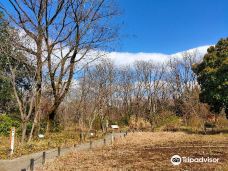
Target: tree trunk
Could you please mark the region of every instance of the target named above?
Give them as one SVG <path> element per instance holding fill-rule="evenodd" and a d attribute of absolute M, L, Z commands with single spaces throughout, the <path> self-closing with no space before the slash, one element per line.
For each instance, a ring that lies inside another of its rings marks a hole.
<path fill-rule="evenodd" d="M 51 126 L 50 121 L 48 118 L 47 123 L 45 134 L 48 135 L 50 131 L 50 124 Z"/>
<path fill-rule="evenodd" d="M 44 134 L 47 134 L 53 130 L 53 124 L 51 123 L 53 123 L 55 119 L 56 113 L 57 108 L 53 108 L 53 109 L 48 115 L 48 117 L 46 129 L 46 133 Z"/>
<path fill-rule="evenodd" d="M 23 120 L 21 127 L 22 125 L 22 132 L 21 143 L 24 144 L 26 136 L 27 126 L 27 122 L 24 122 Z"/>
<path fill-rule="evenodd" d="M 37 122 L 39 115 L 39 110 L 37 110 L 37 112 L 35 114 L 34 119 L 30 133 L 28 141 L 29 143 L 32 139 L 33 135 L 36 125 L 37 127 Z"/>
<path fill-rule="evenodd" d="M 31 131 L 30 132 L 29 138 L 28 141 L 29 143 L 32 139 L 35 126 L 35 122 L 33 122 Z"/>

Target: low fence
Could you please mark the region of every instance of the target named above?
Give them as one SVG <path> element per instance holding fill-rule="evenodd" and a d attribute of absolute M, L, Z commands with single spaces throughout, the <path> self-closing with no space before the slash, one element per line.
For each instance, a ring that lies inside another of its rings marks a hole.
<path fill-rule="evenodd" d="M 22 168 L 21 171 L 34 171 L 35 169 L 35 165 L 38 164 L 44 165 L 45 164 L 47 159 L 52 159 L 56 157 L 60 157 L 62 155 L 60 154 L 65 154 L 68 152 L 72 151 L 72 150 L 77 148 L 81 148 L 81 150 L 87 149 L 91 149 L 95 147 L 95 145 L 98 146 L 104 146 L 108 144 L 113 144 L 117 137 L 112 134 L 111 133 L 111 137 L 107 138 L 109 137 L 104 138 L 104 139 L 92 141 L 94 140 L 90 139 L 89 143 L 84 144 L 83 145 L 81 140 L 81 144 L 78 145 L 74 144 L 73 147 L 67 147 L 65 142 L 65 147 L 59 147 L 53 150 L 45 151 L 36 157 L 30 159 L 30 161 L 27 167 L 26 168 Z M 120 133 L 119 137 L 126 137 L 128 133 L 126 132 L 121 134 Z"/>

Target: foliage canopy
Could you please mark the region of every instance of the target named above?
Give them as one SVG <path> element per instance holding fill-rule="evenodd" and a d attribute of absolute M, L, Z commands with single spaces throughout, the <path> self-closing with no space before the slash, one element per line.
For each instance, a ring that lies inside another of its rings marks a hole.
<path fill-rule="evenodd" d="M 216 113 L 222 112 L 220 111 L 224 108 L 227 116 L 228 118 L 228 38 L 225 39 L 221 39 L 215 46 L 210 46 L 212 47 L 208 48 L 207 53 L 204 57 L 202 62 L 198 64 L 193 66 L 193 70 L 196 74 L 197 76 L 197 80 L 201 87 L 200 100 L 201 102 L 208 103 L 210 106 L 212 111 Z"/>

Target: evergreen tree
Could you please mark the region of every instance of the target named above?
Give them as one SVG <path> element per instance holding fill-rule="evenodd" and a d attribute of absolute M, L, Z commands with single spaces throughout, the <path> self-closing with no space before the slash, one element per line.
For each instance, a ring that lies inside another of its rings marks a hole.
<path fill-rule="evenodd" d="M 193 66 L 193 70 L 196 74 L 197 76 L 197 80 L 200 85 L 201 89 L 200 98 L 201 102 L 208 103 L 210 106 L 212 111 L 216 113 L 222 112 L 220 111 L 225 108 L 226 115 L 228 119 L 228 38 L 225 39 L 221 39 L 215 46 L 210 46 L 212 47 L 208 48 L 207 53 L 204 57 L 202 62 L 199 64 Z"/>
<path fill-rule="evenodd" d="M 29 63 L 27 58 L 19 50 L 14 47 L 14 44 L 18 41 L 18 37 L 17 32 L 16 30 L 10 27 L 8 23 L 4 21 L 4 17 L 2 13 L 0 11 L 0 113 L 9 113 L 13 111 L 15 111 L 17 105 L 15 100 L 12 86 L 11 81 L 11 75 L 10 66 L 14 68 L 16 71 L 15 70 L 16 82 L 17 88 L 19 92 L 22 90 L 26 90 L 30 89 L 31 85 L 31 76 L 33 73 L 32 71 L 33 67 Z"/>

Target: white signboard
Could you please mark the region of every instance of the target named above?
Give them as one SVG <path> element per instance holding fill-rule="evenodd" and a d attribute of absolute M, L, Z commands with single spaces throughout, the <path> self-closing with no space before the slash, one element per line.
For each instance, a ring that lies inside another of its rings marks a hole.
<path fill-rule="evenodd" d="M 40 138 L 44 138 L 44 135 L 42 134 L 38 134 L 39 139 Z"/>
<path fill-rule="evenodd" d="M 10 144 L 11 156 L 13 153 L 14 149 L 15 135 L 15 127 L 12 127 L 11 130 L 10 140 Z"/>
<path fill-rule="evenodd" d="M 117 125 L 111 125 L 111 128 L 114 129 L 119 129 L 119 126 Z"/>

